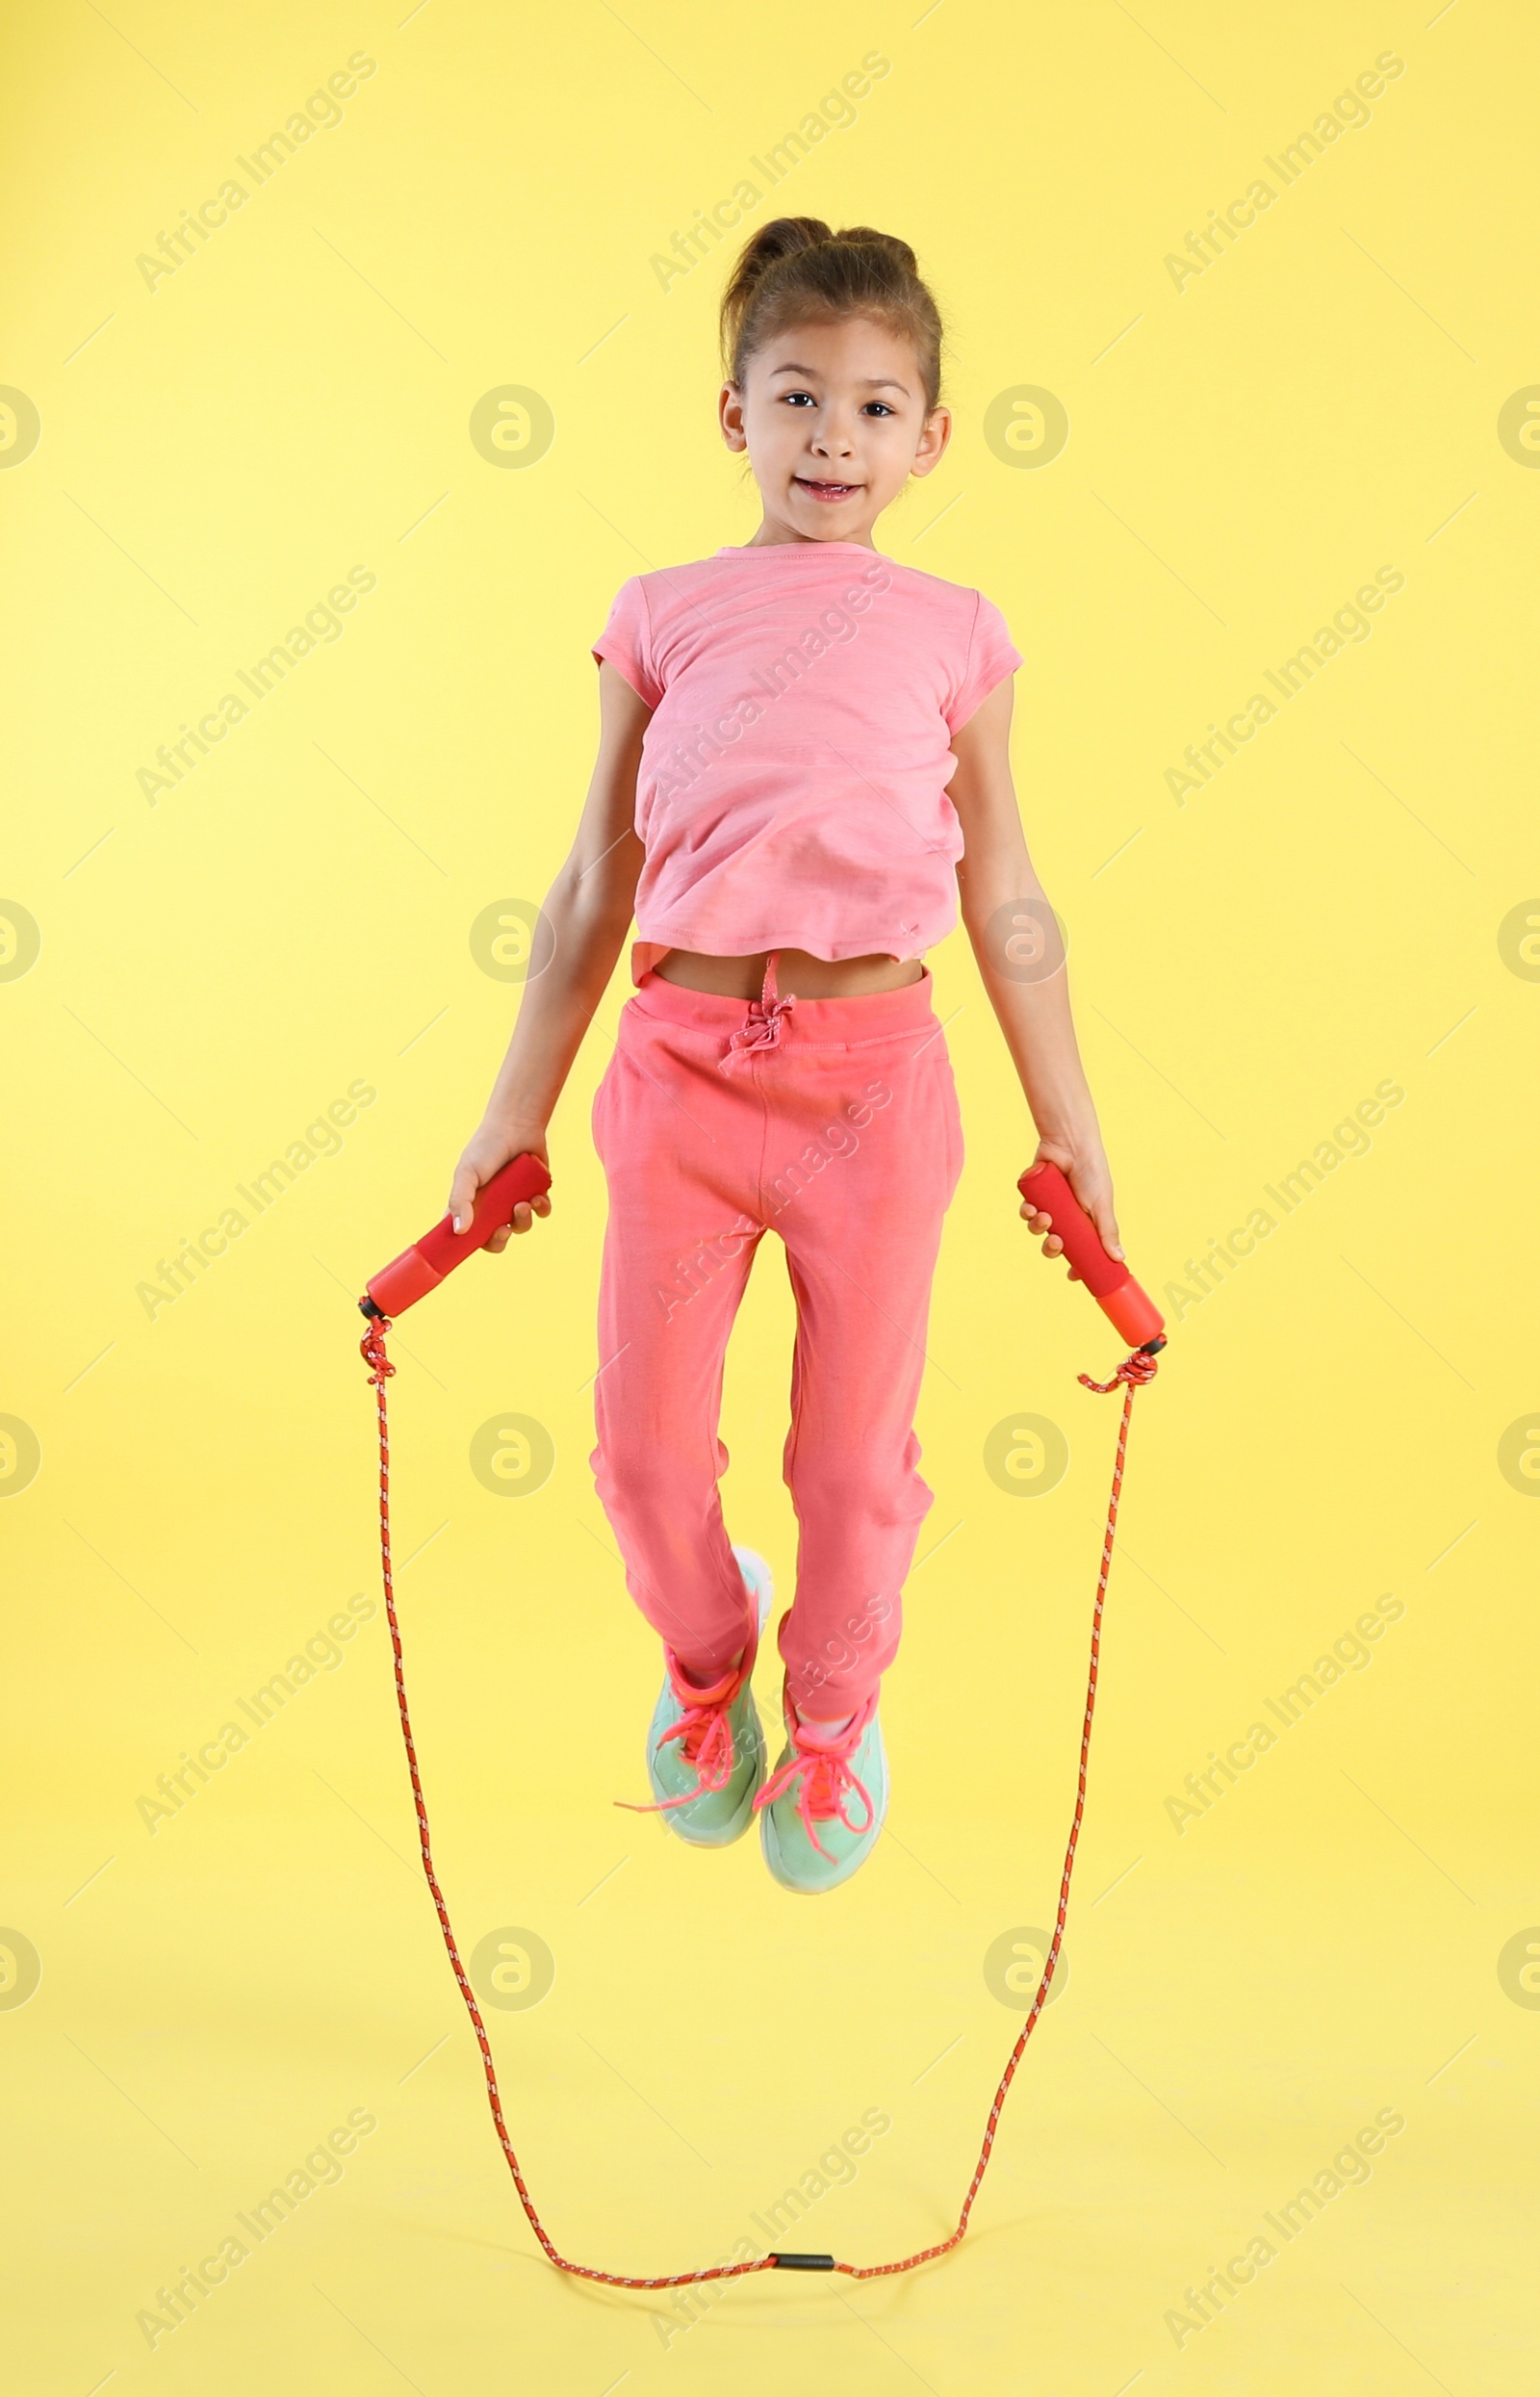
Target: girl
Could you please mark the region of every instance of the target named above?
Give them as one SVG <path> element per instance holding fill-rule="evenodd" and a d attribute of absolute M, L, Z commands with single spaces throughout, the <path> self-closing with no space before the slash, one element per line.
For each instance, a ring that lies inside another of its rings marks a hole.
<path fill-rule="evenodd" d="M 768 1869 L 788 1890 L 819 1893 L 850 1878 L 876 1843 L 888 1799 L 878 1688 L 900 1641 L 902 1586 L 930 1504 L 912 1427 L 940 1228 L 964 1158 L 958 1101 L 924 952 L 962 917 L 1040 1138 L 1034 1160 L 1058 1163 L 1111 1250 L 1120 1256 L 1108 1165 L 1075 1042 L 1055 919 L 1024 847 L 1007 753 L 1016 652 L 998 609 L 978 592 L 892 561 L 872 541 L 883 509 L 943 458 L 953 420 L 939 400 L 941 321 L 908 244 L 871 230 L 783 218 L 746 244 L 722 302 L 721 435 L 747 456 L 764 511 L 751 542 L 626 581 L 597 643 L 602 728 L 598 760 L 573 848 L 545 903 L 552 960 L 529 984 L 485 1115 L 453 1174 L 450 1212 L 467 1221 L 479 1185 L 522 1150 L 549 1159 L 546 1126 L 634 916 L 633 985 L 591 1116 L 611 1201 L 602 1266 L 593 1470 L 636 1604 L 662 1639 L 666 1674 L 645 1748 L 655 1805 L 687 1843 L 726 1845 L 758 1814 Z M 727 1541 L 717 1482 L 729 1456 L 717 1435 L 726 1342 L 758 1245 L 772 1228 L 783 1242 L 798 1317 L 783 1469 L 799 1525 L 796 1602 L 779 1624 L 785 1747 L 770 1775 L 750 1681 L 772 1590 L 763 1559 Z M 488 1245 L 496 1251 L 550 1208 L 541 1198 Z M 1021 1204 L 1049 1255 L 1062 1248 L 1047 1214 Z"/>

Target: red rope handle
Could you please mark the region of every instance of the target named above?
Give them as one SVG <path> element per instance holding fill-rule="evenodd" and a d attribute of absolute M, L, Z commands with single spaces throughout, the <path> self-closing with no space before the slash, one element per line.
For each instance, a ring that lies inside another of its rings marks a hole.
<path fill-rule="evenodd" d="M 612 2274 L 572 2261 L 561 2255 L 545 2229 L 528 2190 L 504 2120 L 495 2065 L 480 2010 L 460 1955 L 431 1854 L 430 1830 L 409 1714 L 400 1635 L 393 1585 L 389 1502 L 389 1437 L 385 1383 L 396 1373 L 384 1347 L 391 1320 L 376 1316 L 360 1347 L 376 1395 L 379 1457 L 379 1512 L 382 1583 L 392 1645 L 398 1714 L 415 1805 L 422 1863 L 446 1946 L 477 2042 L 492 2119 L 526 2217 L 548 2259 L 562 2272 L 610 2285 L 655 2290 L 739 2277 L 778 2267 L 777 2255 L 665 2276 L 640 2277 Z M 857 2279 L 891 2276 L 946 2254 L 961 2243 L 988 2166 L 1006 2098 L 1025 2048 L 1047 1998 L 1063 1940 L 1075 1855 L 1084 1812 L 1090 1747 L 1098 1676 L 1100 1634 L 1135 1388 L 1155 1378 L 1155 1355 L 1138 1351 L 1125 1359 L 1110 1381 L 1100 1384 L 1082 1373 L 1078 1380 L 1099 1395 L 1125 1388 L 1093 1614 L 1089 1675 L 1080 1751 L 1077 1795 L 1065 1856 L 1055 1927 L 1036 1997 L 996 2088 L 976 2166 L 955 2229 L 947 2239 L 892 2263 L 862 2267 L 835 2260 L 831 2268 Z"/>

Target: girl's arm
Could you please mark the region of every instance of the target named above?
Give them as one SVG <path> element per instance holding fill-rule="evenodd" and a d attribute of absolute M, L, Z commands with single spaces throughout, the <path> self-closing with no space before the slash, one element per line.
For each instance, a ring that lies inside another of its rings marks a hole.
<path fill-rule="evenodd" d="M 966 853 L 957 865 L 962 912 L 987 991 L 999 1020 L 1040 1137 L 1033 1162 L 1058 1164 L 1113 1256 L 1123 1255 L 1113 1204 L 1112 1181 L 1094 1109 L 1079 1055 L 1069 1005 L 1066 969 L 1051 909 L 1026 850 L 1010 766 L 1009 735 L 1014 697 L 1012 679 L 1004 678 L 951 740 L 958 766 L 948 789 L 962 826 Z M 1049 1232 L 1052 1217 L 1023 1200 L 1019 1209 L 1035 1232 Z M 1064 1244 L 1055 1232 L 1043 1241 L 1043 1253 L 1058 1254 Z"/>
<path fill-rule="evenodd" d="M 633 828 L 641 741 L 652 712 L 620 672 L 605 659 L 599 664 L 602 728 L 597 760 L 572 850 L 547 895 L 543 912 L 555 940 L 550 963 L 526 983 L 509 1046 L 479 1125 L 458 1160 L 448 1203 L 457 1225 L 469 1220 L 476 1192 L 511 1157 L 529 1150 L 549 1164 L 546 1128 L 590 1020 L 608 984 L 632 917 L 635 889 L 646 852 Z M 518 1204 L 512 1224 L 492 1237 L 487 1248 L 500 1252 L 513 1233 L 529 1230 L 533 1213 L 550 1214 L 550 1198 Z"/>

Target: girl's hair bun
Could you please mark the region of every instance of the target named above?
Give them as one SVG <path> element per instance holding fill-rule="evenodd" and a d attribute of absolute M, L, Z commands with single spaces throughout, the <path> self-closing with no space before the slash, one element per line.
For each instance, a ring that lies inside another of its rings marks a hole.
<path fill-rule="evenodd" d="M 739 255 L 729 289 L 729 296 L 737 290 L 746 294 L 760 280 L 767 269 L 784 258 L 834 239 L 827 223 L 811 218 L 785 218 L 771 220 L 757 229 L 745 244 Z"/>
<path fill-rule="evenodd" d="M 722 358 L 726 378 L 741 386 L 752 355 L 796 322 L 868 316 L 911 343 L 921 373 L 928 413 L 939 400 L 942 325 L 935 298 L 919 275 L 915 252 L 905 240 L 865 225 L 834 231 L 821 219 L 785 217 L 764 223 L 747 240 L 735 262 L 719 308 Z"/>
<path fill-rule="evenodd" d="M 875 245 L 885 249 L 908 274 L 917 277 L 917 258 L 913 248 L 900 238 L 864 226 L 842 229 L 834 238 L 841 243 Z"/>

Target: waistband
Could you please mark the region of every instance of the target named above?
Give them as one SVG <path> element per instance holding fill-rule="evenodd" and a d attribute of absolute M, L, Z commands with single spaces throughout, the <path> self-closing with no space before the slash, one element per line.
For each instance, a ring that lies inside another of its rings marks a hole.
<path fill-rule="evenodd" d="M 888 1038 L 911 1029 L 935 1030 L 937 1020 L 933 1004 L 934 979 L 928 967 L 918 981 L 890 990 L 849 996 L 809 999 L 800 996 L 780 1015 L 775 1044 L 781 1048 L 852 1044 Z M 649 968 L 622 1013 L 661 1019 L 726 1040 L 761 1013 L 761 1001 L 695 991 L 663 979 Z"/>

